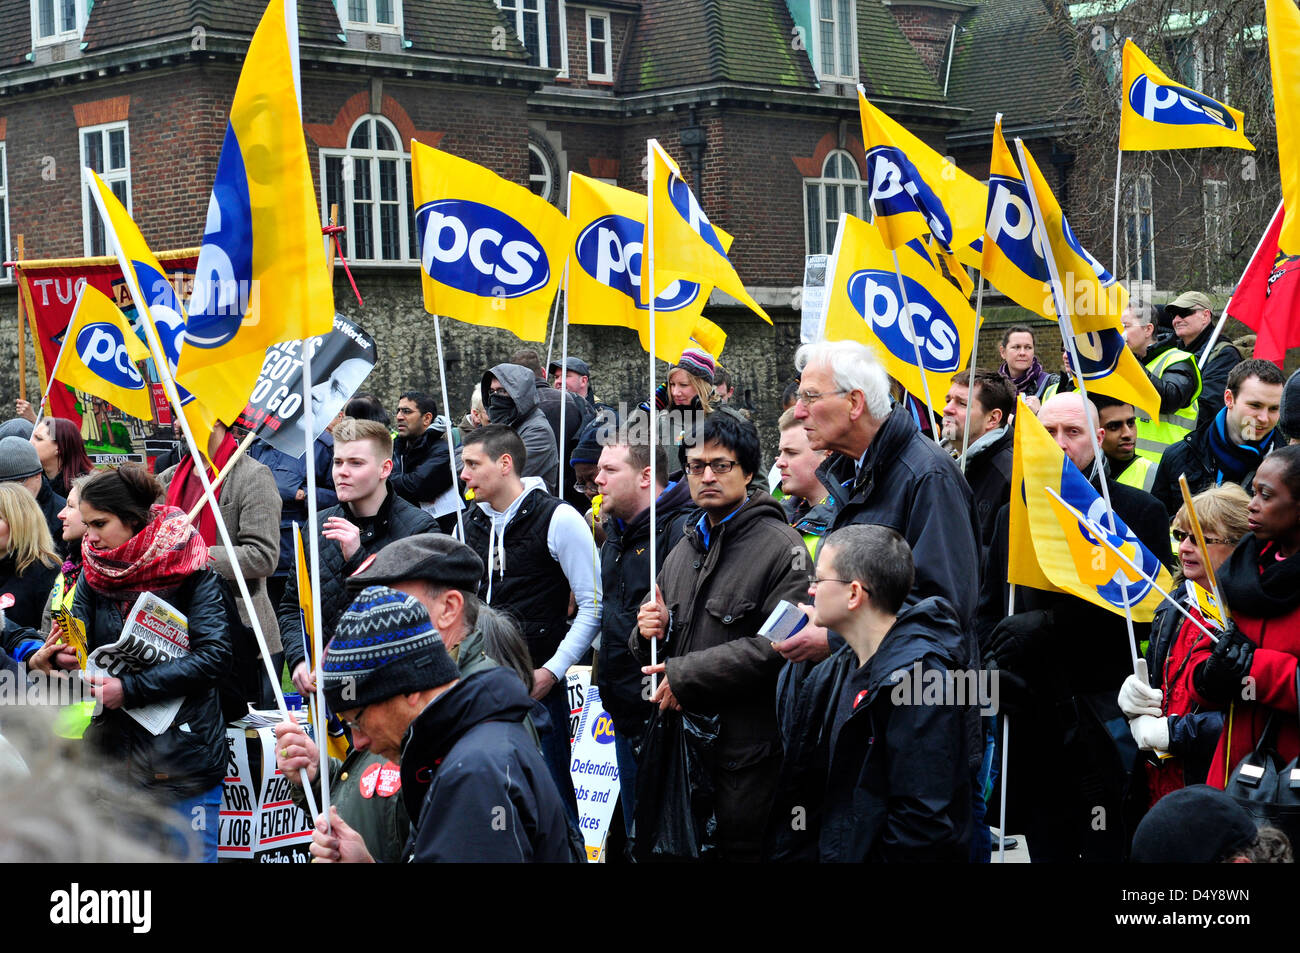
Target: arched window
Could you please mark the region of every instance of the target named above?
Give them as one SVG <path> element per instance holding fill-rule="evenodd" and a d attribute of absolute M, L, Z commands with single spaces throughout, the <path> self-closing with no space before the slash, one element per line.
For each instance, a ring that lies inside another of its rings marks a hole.
<path fill-rule="evenodd" d="M 330 206 L 339 206 L 339 223 L 346 226 L 344 246 L 348 259 L 359 262 L 406 262 L 418 260 L 417 244 L 412 221 L 410 157 L 403 149 L 401 139 L 390 122 L 381 116 L 367 115 L 358 120 L 350 132 L 347 150 L 322 150 L 324 200 L 322 212 L 327 219 Z"/>
<path fill-rule="evenodd" d="M 804 179 L 807 247 L 807 254 L 829 254 L 833 251 L 840 217 L 845 212 L 863 218 L 870 217 L 867 205 L 867 184 L 860 178 L 857 163 L 846 150 L 834 150 L 827 155 L 820 178 Z"/>
<path fill-rule="evenodd" d="M 555 164 L 548 150 L 531 141 L 528 143 L 529 161 L 529 188 L 536 194 L 548 202 L 555 202 L 556 186 Z"/>

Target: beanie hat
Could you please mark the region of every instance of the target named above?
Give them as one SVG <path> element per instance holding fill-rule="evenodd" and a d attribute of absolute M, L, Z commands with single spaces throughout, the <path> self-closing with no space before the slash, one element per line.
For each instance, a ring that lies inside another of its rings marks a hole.
<path fill-rule="evenodd" d="M 677 366 L 691 374 L 713 384 L 716 366 L 713 356 L 701 348 L 687 348 L 682 354 Z"/>
<path fill-rule="evenodd" d="M 36 450 L 29 440 L 18 436 L 7 436 L 0 440 L 0 482 L 10 482 L 23 480 L 43 473 L 43 468 Z"/>
<path fill-rule="evenodd" d="M 580 432 L 570 457 L 570 465 L 583 464 L 597 465 L 604 446 L 598 439 L 602 429 L 598 425 L 598 419 L 594 419 Z"/>
<path fill-rule="evenodd" d="M 1136 863 L 1218 863 L 1250 845 L 1259 834 L 1251 814 L 1231 796 L 1206 784 L 1198 784 L 1174 791 L 1160 799 L 1143 818 L 1134 833 L 1131 860 Z"/>
<path fill-rule="evenodd" d="M 473 549 L 454 538 L 441 533 L 421 533 L 391 542 L 362 562 L 361 566 L 346 579 L 346 586 L 351 592 L 402 581 L 420 579 L 439 587 L 452 588 L 475 593 L 484 576 L 484 563 Z"/>
<path fill-rule="evenodd" d="M 1285 385 L 1281 400 L 1281 409 L 1278 422 L 1278 426 L 1288 438 L 1300 438 L 1300 370 L 1290 376 Z"/>
<path fill-rule="evenodd" d="M 34 424 L 24 418 L 18 417 L 0 423 L 0 439 L 10 436 L 17 436 L 29 441 L 34 430 Z"/>
<path fill-rule="evenodd" d="M 342 616 L 323 658 L 321 668 L 326 705 L 332 713 L 378 703 L 398 695 L 429 690 L 460 678 L 459 670 L 446 651 L 439 634 L 433 629 L 426 609 L 416 598 L 379 585 L 364 589 Z"/>

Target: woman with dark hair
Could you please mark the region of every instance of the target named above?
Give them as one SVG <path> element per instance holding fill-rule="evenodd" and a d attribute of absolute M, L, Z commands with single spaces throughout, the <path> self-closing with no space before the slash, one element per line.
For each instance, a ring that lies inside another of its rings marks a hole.
<path fill-rule="evenodd" d="M 1033 330 L 1025 325 L 1015 325 L 1005 330 L 999 348 L 999 355 L 1003 360 L 997 372 L 1010 380 L 1019 395 L 1023 395 L 1033 412 L 1037 413 L 1039 403 L 1048 387 L 1059 379 L 1059 375 L 1051 375 L 1045 370 L 1035 354 L 1035 336 Z"/>
<path fill-rule="evenodd" d="M 36 448 L 43 470 L 54 492 L 61 497 L 67 498 L 74 480 L 93 471 L 93 464 L 87 455 L 81 433 L 76 424 L 64 418 L 45 418 L 35 428 L 30 439 Z"/>
<path fill-rule="evenodd" d="M 1224 710 L 1224 727 L 1211 763 L 1207 783 L 1224 789 L 1236 765 L 1253 750 L 1274 715 L 1276 749 L 1285 762 L 1300 754 L 1300 729 L 1297 718 L 1297 661 L 1300 657 L 1300 517 L 1300 446 L 1287 446 L 1268 454 L 1255 474 L 1247 521 L 1249 530 L 1219 571 L 1220 590 L 1233 620 L 1216 645 L 1205 640 L 1194 649 L 1189 664 L 1193 698 L 1204 706 Z"/>
<path fill-rule="evenodd" d="M 119 677 L 86 676 L 103 708 L 85 734 L 86 740 L 126 771 L 131 781 L 185 816 L 204 821 L 193 826 L 203 842 L 203 860 L 215 863 L 222 780 L 226 761 L 225 732 L 217 684 L 230 668 L 232 656 L 221 580 L 209 566 L 208 548 L 180 508 L 155 504 L 162 490 L 157 482 L 142 466 L 130 465 L 97 473 L 81 484 L 80 512 L 86 528 L 82 543 L 83 567 L 71 613 L 85 625 L 89 652 L 118 640 L 125 620 L 141 593 L 154 593 L 187 617 L 189 653 Z M 127 713 L 131 709 L 180 697 L 183 703 L 169 727 L 156 736 Z M 70 670 L 79 667 L 75 654 L 69 647 L 54 657 L 58 667 Z"/>

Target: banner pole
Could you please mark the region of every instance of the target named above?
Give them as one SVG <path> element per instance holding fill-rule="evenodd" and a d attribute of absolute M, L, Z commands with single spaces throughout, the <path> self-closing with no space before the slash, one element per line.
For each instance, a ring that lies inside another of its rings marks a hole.
<path fill-rule="evenodd" d="M 250 430 L 244 439 L 212 482 L 211 486 L 213 493 L 219 488 L 236 463 L 251 445 L 256 438 L 256 430 Z M 210 499 L 205 490 L 204 494 L 187 515 L 188 521 L 193 522 L 205 504 L 209 503 Z"/>
<path fill-rule="evenodd" d="M 976 318 L 970 360 L 968 367 L 968 383 L 966 403 L 966 413 L 961 454 L 959 458 L 960 471 L 965 475 L 966 465 L 966 454 L 969 448 L 971 406 L 975 397 L 975 380 L 976 362 L 979 338 L 982 321 L 982 301 L 985 282 L 983 273 L 981 270 L 977 289 Z"/>
<path fill-rule="evenodd" d="M 553 346 L 555 330 L 555 324 L 558 319 L 559 309 L 559 297 L 557 295 L 552 307 L 552 313 L 550 317 L 546 359 L 546 368 L 549 373 L 549 367 L 553 352 Z"/>
<path fill-rule="evenodd" d="M 999 809 L 999 863 L 1005 863 L 1006 859 L 1005 851 L 1007 828 L 1006 812 L 1007 790 L 1009 733 L 1009 716 L 1002 714 L 1002 740 Z M 1016 586 L 1013 582 L 1009 587 L 1008 616 L 1014 615 Z"/>
<path fill-rule="evenodd" d="M 1121 171 L 1123 150 L 1117 147 L 1117 155 L 1115 185 L 1115 193 L 1113 211 L 1112 248 L 1112 264 L 1111 273 L 1118 280 L 1117 260 L 1118 256 L 1118 225 L 1120 200 Z"/>
<path fill-rule="evenodd" d="M 311 392 L 312 380 L 311 362 L 313 349 L 318 337 L 303 340 L 302 393 L 304 405 L 303 413 L 304 457 L 306 480 L 307 524 L 307 538 L 309 549 L 309 576 L 312 611 L 312 640 L 316 672 L 320 671 L 323 661 L 323 642 L 321 626 L 320 572 L 320 553 L 314 443 L 314 411 Z M 313 713 L 320 763 L 318 774 L 321 786 L 321 812 L 326 820 L 327 830 L 330 822 L 330 796 L 327 745 L 326 712 L 322 678 L 315 677 L 315 707 Z M 310 784 L 304 784 L 304 789 L 310 788 Z"/>
<path fill-rule="evenodd" d="M 140 312 L 145 333 L 160 381 L 171 404 L 206 497 L 212 499 L 211 482 L 207 474 L 207 460 L 200 454 L 181 403 L 175 382 L 148 305 L 134 271 L 123 250 L 93 176 L 89 169 L 83 169 L 83 178 L 105 223 L 106 237 L 111 238 L 125 281 Z M 272 669 L 269 649 L 241 565 L 233 555 L 235 549 L 219 506 L 212 506 L 216 524 L 222 543 L 232 555 L 231 564 L 238 590 L 248 610 L 249 624 L 257 640 L 265 669 L 270 679 L 279 710 L 287 721 L 292 722 L 277 675 Z M 314 821 L 317 812 L 314 797 L 309 785 L 304 788 Z"/>
<path fill-rule="evenodd" d="M 1222 310 L 1219 320 L 1198 361 L 1198 367 L 1203 368 L 1211 353 L 1216 342 L 1229 315 L 1236 289 L 1242 285 L 1240 280 L 1234 288 L 1234 292 Z M 1280 202 L 1269 224 L 1262 233 L 1254 251 L 1248 260 L 1244 269 L 1248 270 L 1260 250 L 1267 235 L 1278 216 L 1283 214 L 1283 204 Z M 1245 270 L 1241 279 L 1245 277 Z"/>
<path fill-rule="evenodd" d="M 33 424 L 33 433 L 43 420 L 49 394 L 57 378 L 57 373 L 70 338 L 66 332 L 53 366 L 50 370 L 44 391 Z M 83 294 L 78 296 L 73 312 L 69 319 L 68 326 L 72 327 L 76 321 L 84 293 L 83 288 Z M 21 309 L 23 305 L 24 296 L 19 288 L 20 320 L 19 342 L 22 341 Z M 22 281 L 27 280 L 23 276 Z"/>
<path fill-rule="evenodd" d="M 464 505 L 460 495 L 458 478 L 452 433 L 452 419 L 447 387 L 445 361 L 439 315 L 433 315 L 440 382 L 444 413 L 449 421 L 445 436 L 447 442 L 452 480 L 452 489 L 457 499 L 456 513 L 458 534 L 457 538 L 463 541 L 465 537 L 463 518 Z"/>
<path fill-rule="evenodd" d="M 562 325 L 562 333 L 560 430 L 558 438 L 559 459 L 557 465 L 557 497 L 563 498 L 565 493 L 564 481 L 565 465 L 565 439 L 567 431 L 567 405 L 569 396 L 567 388 L 568 332 L 569 332 L 567 291 L 568 287 L 568 259 L 565 260 L 563 281 L 564 305 L 561 317 Z M 548 360 L 547 371 L 548 375 L 550 364 Z"/>
<path fill-rule="evenodd" d="M 19 399 L 26 400 L 26 344 L 25 339 L 27 322 L 26 318 L 25 299 L 20 289 L 18 296 L 18 334 L 17 343 L 19 368 Z M 25 258 L 24 235 L 19 233 L 16 237 L 17 253 L 17 260 L 21 261 Z M 53 371 L 50 378 L 53 379 Z M 46 391 L 48 395 L 48 386 Z"/>
<path fill-rule="evenodd" d="M 941 444 L 941 433 L 935 417 L 929 383 L 915 330 L 911 323 L 910 306 L 903 276 L 896 249 L 891 249 L 895 272 L 898 279 L 903 313 L 900 317 L 900 324 L 904 319 L 908 322 L 917 363 L 917 368 L 921 378 L 923 394 L 926 405 L 927 414 L 932 428 L 932 438 L 937 444 Z"/>
<path fill-rule="evenodd" d="M 660 430 L 658 416 L 655 405 L 656 381 L 656 314 L 655 299 L 657 294 L 655 264 L 654 217 L 655 155 L 656 140 L 647 139 L 647 219 L 644 251 L 647 261 L 648 288 L 643 289 L 647 299 L 649 344 L 649 385 L 648 418 L 651 445 L 649 457 L 650 477 L 649 534 L 649 600 L 654 602 L 656 594 L 657 540 L 656 523 L 656 492 L 657 484 L 656 461 Z M 657 639 L 650 639 L 651 666 L 658 665 Z M 651 674 L 650 690 L 652 697 L 657 691 L 657 675 Z"/>
<path fill-rule="evenodd" d="M 1052 288 L 1054 305 L 1062 332 L 1063 343 L 1068 347 L 1071 357 L 1072 373 L 1081 396 L 1085 403 L 1083 410 L 1085 427 L 1089 434 L 1094 457 L 1093 463 L 1104 500 L 1111 533 L 1116 532 L 1115 516 L 1105 470 L 1105 458 L 1101 450 L 1095 427 L 1091 425 L 1092 414 L 1085 381 L 1080 369 L 1082 365 L 1079 355 L 1071 317 L 1067 307 L 1060 277 L 1047 235 L 1033 180 L 1026 166 L 1023 140 L 1016 138 L 1022 177 L 1027 186 L 1035 227 L 1039 234 Z M 1124 613 L 1133 668 L 1137 675 L 1139 655 L 1130 606 L 1125 598 Z"/>

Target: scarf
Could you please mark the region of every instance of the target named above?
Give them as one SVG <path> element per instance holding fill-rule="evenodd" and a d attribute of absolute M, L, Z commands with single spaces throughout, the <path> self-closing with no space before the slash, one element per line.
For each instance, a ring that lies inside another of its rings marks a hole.
<path fill-rule="evenodd" d="M 1218 468 L 1216 483 L 1221 484 L 1226 481 L 1241 483 L 1247 475 L 1255 471 L 1271 448 L 1274 430 L 1260 440 L 1238 445 L 1226 435 L 1226 421 L 1227 407 L 1219 411 L 1207 433 L 1210 447 Z"/>
<path fill-rule="evenodd" d="M 1047 376 L 1047 373 L 1035 355 L 1029 368 L 1018 378 L 1011 376 L 1007 363 L 1003 362 L 999 368 L 998 373 L 1011 381 L 1018 394 L 1033 396 L 1037 396 Z"/>
<path fill-rule="evenodd" d="M 95 592 L 129 604 L 145 591 L 164 595 L 177 589 L 189 575 L 204 567 L 208 561 L 208 548 L 199 534 L 189 523 L 186 513 L 178 508 L 155 504 L 150 511 L 150 522 L 124 544 L 114 550 L 96 550 L 83 540 L 83 581 Z"/>
<path fill-rule="evenodd" d="M 178 508 L 187 513 L 191 512 L 203 497 L 203 486 L 195 469 L 193 456 L 186 456 L 178 466 L 166 493 L 166 505 Z M 206 546 L 217 545 L 217 532 L 216 521 L 210 506 L 205 505 L 200 510 L 194 523 Z M 223 469 L 239 445 L 228 432 L 211 461 L 217 472 Z M 219 504 L 225 481 L 214 489 L 214 495 Z M 206 469 L 210 480 L 215 482 L 216 474 L 211 466 Z"/>
<path fill-rule="evenodd" d="M 1278 561 L 1273 543 L 1262 544 L 1254 534 L 1248 532 L 1219 570 L 1219 582 L 1223 597 L 1233 614 L 1248 618 L 1270 619 L 1288 614 L 1300 605 L 1300 558 L 1293 557 Z"/>

